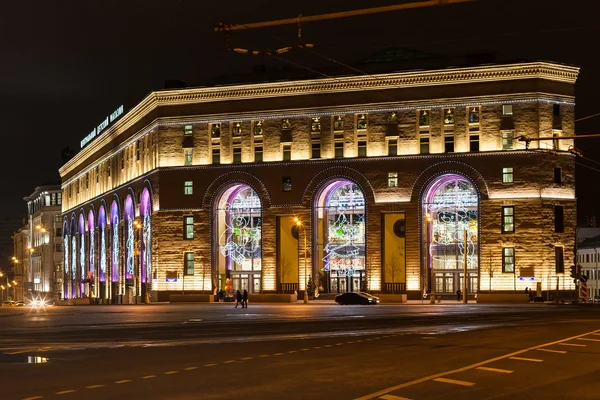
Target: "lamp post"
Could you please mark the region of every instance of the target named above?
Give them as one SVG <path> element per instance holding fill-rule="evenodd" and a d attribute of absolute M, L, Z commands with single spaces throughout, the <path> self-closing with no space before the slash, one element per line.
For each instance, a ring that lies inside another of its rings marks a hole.
<path fill-rule="evenodd" d="M 304 304 L 308 304 L 308 295 L 307 286 L 308 282 L 307 277 L 307 243 L 306 232 L 305 227 L 302 222 L 298 217 L 294 217 L 294 221 L 297 227 L 301 228 L 303 229 L 304 237 L 304 273 L 305 277 L 304 288 Z"/>

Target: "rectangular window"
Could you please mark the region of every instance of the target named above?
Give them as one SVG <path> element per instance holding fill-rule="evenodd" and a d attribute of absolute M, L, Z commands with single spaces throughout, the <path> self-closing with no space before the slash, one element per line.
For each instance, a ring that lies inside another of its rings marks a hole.
<path fill-rule="evenodd" d="M 211 126 L 211 138 L 220 138 L 221 128 L 221 124 L 219 123 L 213 123 Z"/>
<path fill-rule="evenodd" d="M 503 168 L 502 173 L 502 179 L 503 183 L 507 184 L 512 184 L 513 182 L 513 168 L 511 167 L 506 167 L 508 168 Z"/>
<path fill-rule="evenodd" d="M 357 130 L 362 130 L 367 129 L 367 114 L 359 114 L 357 117 Z"/>
<path fill-rule="evenodd" d="M 555 272 L 558 273 L 564 273 L 564 262 L 563 247 L 561 246 L 556 246 L 555 249 Z"/>
<path fill-rule="evenodd" d="M 513 109 L 512 104 L 506 104 L 502 105 L 502 115 L 505 116 L 512 116 L 513 114 Z"/>
<path fill-rule="evenodd" d="M 564 233 L 564 210 L 563 206 L 555 205 L 554 207 L 555 229 L 555 233 Z"/>
<path fill-rule="evenodd" d="M 263 160 L 263 147 L 261 146 L 255 146 L 254 153 L 254 161 L 257 162 L 262 162 Z"/>
<path fill-rule="evenodd" d="M 291 159 L 291 147 L 293 147 L 289 144 L 282 146 L 283 160 L 286 161 L 290 161 Z"/>
<path fill-rule="evenodd" d="M 63 245 L 59 243 L 55 245 L 55 251 L 58 252 L 63 252 Z"/>
<path fill-rule="evenodd" d="M 190 240 L 189 239 L 194 239 L 194 217 L 192 216 L 184 216 L 184 239 Z"/>
<path fill-rule="evenodd" d="M 480 122 L 479 107 L 469 107 L 468 110 L 468 119 L 469 123 L 473 124 L 478 123 Z"/>
<path fill-rule="evenodd" d="M 313 144 L 312 142 L 311 154 L 311 158 L 319 158 L 321 157 L 320 144 L 321 143 L 315 142 Z"/>
<path fill-rule="evenodd" d="M 212 151 L 212 164 L 220 164 L 220 148 L 213 148 Z"/>
<path fill-rule="evenodd" d="M 287 192 L 292 190 L 292 181 L 291 177 L 287 176 L 282 178 L 282 188 L 284 192 Z"/>
<path fill-rule="evenodd" d="M 429 126 L 430 121 L 429 120 L 429 111 L 427 110 L 419 110 L 419 125 L 420 127 Z"/>
<path fill-rule="evenodd" d="M 58 193 L 57 196 L 57 205 L 61 205 L 62 203 L 62 193 Z"/>
<path fill-rule="evenodd" d="M 184 184 L 184 194 L 187 195 L 192 195 L 193 193 L 193 181 L 185 181 Z"/>
<path fill-rule="evenodd" d="M 98 165 L 95 169 L 95 179 L 96 183 L 99 183 L 99 169 Z"/>
<path fill-rule="evenodd" d="M 344 143 L 342 142 L 335 142 L 334 147 L 335 155 L 334 153 L 335 158 L 343 158 L 344 156 Z"/>
<path fill-rule="evenodd" d="M 138 140 L 136 144 L 136 161 L 138 161 L 140 160 L 141 144 L 140 140 Z"/>
<path fill-rule="evenodd" d="M 444 142 L 445 148 L 445 152 L 448 153 L 453 153 L 454 151 L 455 142 L 454 135 L 448 135 L 444 137 L 445 144 Z"/>
<path fill-rule="evenodd" d="M 505 206 L 503 207 L 502 208 L 502 233 L 514 233 L 515 231 L 514 220 L 514 206 Z"/>
<path fill-rule="evenodd" d="M 257 136 L 262 136 L 263 134 L 263 129 L 264 121 L 262 120 L 256 120 L 258 121 L 254 121 L 254 135 Z"/>
<path fill-rule="evenodd" d="M 109 161 L 106 166 L 106 169 L 107 177 L 110 177 L 111 175 L 111 162 Z"/>
<path fill-rule="evenodd" d="M 359 141 L 358 144 L 358 156 L 361 157 L 366 157 L 367 155 L 367 142 L 365 141 Z"/>
<path fill-rule="evenodd" d="M 242 153 L 242 149 L 240 148 L 234 148 L 233 151 L 233 163 L 241 163 Z"/>
<path fill-rule="evenodd" d="M 241 122 L 234 122 L 233 124 L 232 133 L 233 137 L 240 137 L 242 133 L 242 129 Z"/>
<path fill-rule="evenodd" d="M 429 154 L 429 137 L 421 137 L 420 140 L 420 154 Z"/>
<path fill-rule="evenodd" d="M 454 123 L 454 109 L 450 108 L 444 110 L 444 125 L 453 125 Z"/>
<path fill-rule="evenodd" d="M 397 112 L 390 112 L 388 115 L 388 123 L 397 123 L 398 121 L 398 117 Z"/>
<path fill-rule="evenodd" d="M 398 186 L 398 173 L 396 172 L 388 172 L 388 187 L 390 188 L 394 188 Z"/>
<path fill-rule="evenodd" d="M 87 190 L 89 187 L 89 174 L 88 172 L 85 176 L 85 189 Z"/>
<path fill-rule="evenodd" d="M 284 119 L 282 119 L 282 129 L 291 129 L 291 123 L 290 119 L 286 118 Z"/>
<path fill-rule="evenodd" d="M 123 153 L 125 152 L 121 153 L 121 159 L 120 157 L 121 165 L 121 170 L 123 170 L 125 166 L 125 153 Z"/>
<path fill-rule="evenodd" d="M 184 253 L 185 265 L 185 275 L 194 275 L 194 252 L 186 252 Z"/>
<path fill-rule="evenodd" d="M 562 182 L 562 169 L 559 167 L 555 167 L 554 170 L 554 183 L 557 184 L 561 184 Z"/>
<path fill-rule="evenodd" d="M 185 125 L 184 128 L 184 134 L 185 136 L 189 136 L 193 134 L 193 130 L 192 125 Z"/>
<path fill-rule="evenodd" d="M 185 162 L 185 166 L 191 166 L 193 161 L 193 149 L 185 149 L 184 152 Z"/>
<path fill-rule="evenodd" d="M 311 132 L 316 133 L 321 132 L 321 128 L 320 117 L 313 117 L 311 121 Z"/>
<path fill-rule="evenodd" d="M 470 152 L 478 152 L 479 150 L 479 135 L 470 135 Z"/>
<path fill-rule="evenodd" d="M 334 117 L 334 131 L 343 131 L 343 127 L 344 117 L 343 115 L 338 115 Z"/>
<path fill-rule="evenodd" d="M 504 247 L 502 250 L 502 272 L 507 273 L 514 273 L 515 271 L 515 262 L 514 247 Z"/>
<path fill-rule="evenodd" d="M 396 139 L 390 139 L 388 142 L 388 155 L 392 156 L 396 156 L 398 152 L 397 153 L 398 145 L 398 140 Z"/>
<path fill-rule="evenodd" d="M 560 104 L 553 104 L 553 116 L 560 116 Z"/>
<path fill-rule="evenodd" d="M 513 145 L 514 133 L 512 132 L 503 132 L 502 134 L 503 146 L 503 150 L 509 150 L 513 149 Z"/>

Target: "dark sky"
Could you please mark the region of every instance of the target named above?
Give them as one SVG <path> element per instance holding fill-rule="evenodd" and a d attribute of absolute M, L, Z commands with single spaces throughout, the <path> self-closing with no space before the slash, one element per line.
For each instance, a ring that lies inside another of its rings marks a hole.
<path fill-rule="evenodd" d="M 121 103 L 128 110 L 152 90 L 163 88 L 165 79 L 179 79 L 189 83 L 203 83 L 219 75 L 251 72 L 254 65 L 262 62 L 282 68 L 283 62 L 226 52 L 223 36 L 211 30 L 217 22 L 243 23 L 361 8 L 398 3 L 391 0 L 308 0 L 297 2 L 256 0 L 208 2 L 196 0 L 11 0 L 0 4 L 0 105 L 2 146 L 1 169 L 4 179 L 0 201 L 0 220 L 25 216 L 27 212 L 22 198 L 43 182 L 58 181 L 61 149 L 67 145 L 79 150 L 79 141 Z M 555 61 L 582 67 L 577 86 L 577 119 L 600 112 L 600 57 L 598 49 L 600 26 L 598 1 L 520 0 L 482 0 L 471 3 L 304 24 L 305 41 L 315 43 L 317 55 L 298 50 L 281 57 L 318 70 L 329 63 L 322 55 L 347 63 L 354 62 L 389 46 L 404 46 L 421 51 L 450 56 L 481 52 L 494 53 L 498 61 L 519 59 Z M 295 40 L 295 26 L 236 32 L 232 39 L 235 47 L 277 48 Z M 580 216 L 598 212 L 599 172 L 580 168 L 578 195 L 580 202 Z M 600 139 L 578 140 L 585 157 L 600 161 Z M 600 116 L 576 124 L 577 133 L 600 133 Z M 600 164 L 581 159 L 584 164 L 600 169 Z"/>

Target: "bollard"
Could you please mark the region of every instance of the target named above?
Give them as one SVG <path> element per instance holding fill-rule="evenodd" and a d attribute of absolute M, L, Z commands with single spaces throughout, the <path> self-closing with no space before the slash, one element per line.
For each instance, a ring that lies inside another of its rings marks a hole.
<path fill-rule="evenodd" d="M 435 295 L 431 294 L 430 297 L 430 304 L 435 304 Z"/>

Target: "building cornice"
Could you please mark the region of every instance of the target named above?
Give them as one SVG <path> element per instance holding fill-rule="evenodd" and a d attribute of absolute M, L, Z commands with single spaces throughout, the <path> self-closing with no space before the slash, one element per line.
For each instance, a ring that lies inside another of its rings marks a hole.
<path fill-rule="evenodd" d="M 232 100 L 245 100 L 262 98 L 303 95 L 317 93 L 335 93 L 368 90 L 395 89 L 424 86 L 449 85 L 493 81 L 502 81 L 534 78 L 574 84 L 578 76 L 579 68 L 546 62 L 521 63 L 435 70 L 399 72 L 383 74 L 352 76 L 267 83 L 170 90 L 152 92 L 133 108 L 59 169 L 59 174 L 63 176 L 68 173 L 81 162 L 137 123 L 140 119 L 159 107 Z"/>

